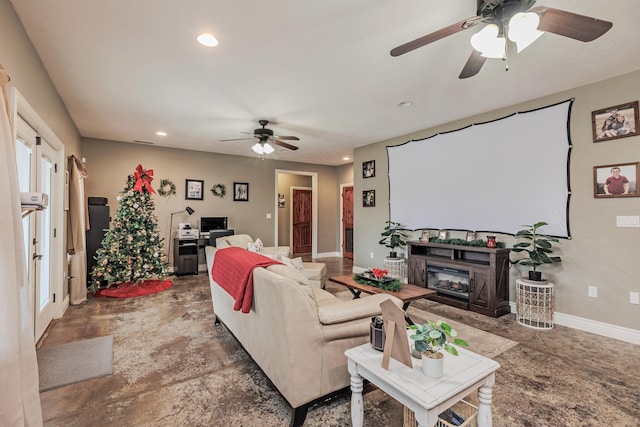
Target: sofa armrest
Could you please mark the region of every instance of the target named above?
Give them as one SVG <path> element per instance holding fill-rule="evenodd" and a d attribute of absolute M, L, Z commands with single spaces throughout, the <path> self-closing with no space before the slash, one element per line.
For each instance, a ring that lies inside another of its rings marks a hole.
<path fill-rule="evenodd" d="M 271 257 L 283 256 L 288 257 L 290 256 L 290 247 L 288 246 L 279 246 L 277 247 L 263 247 L 264 254 Z"/>
<path fill-rule="evenodd" d="M 337 303 L 318 306 L 318 316 L 321 323 L 325 325 L 336 324 L 362 318 L 377 316 L 381 314 L 380 304 L 386 300 L 391 299 L 398 307 L 402 308 L 402 301 L 394 296 L 381 293 L 360 298 L 344 301 Z"/>

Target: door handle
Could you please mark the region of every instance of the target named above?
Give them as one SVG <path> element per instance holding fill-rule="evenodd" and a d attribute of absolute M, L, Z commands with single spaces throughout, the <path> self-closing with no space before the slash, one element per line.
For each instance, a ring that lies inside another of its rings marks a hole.
<path fill-rule="evenodd" d="M 42 254 L 36 254 L 34 253 L 32 257 L 32 260 L 40 260 L 44 257 L 43 256 Z"/>

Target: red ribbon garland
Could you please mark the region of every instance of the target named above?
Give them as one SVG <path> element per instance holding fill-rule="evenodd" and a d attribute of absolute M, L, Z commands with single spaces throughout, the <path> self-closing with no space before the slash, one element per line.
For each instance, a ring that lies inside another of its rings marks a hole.
<path fill-rule="evenodd" d="M 134 184 L 134 189 L 142 193 L 143 186 L 148 190 L 150 194 L 154 194 L 155 192 L 150 184 L 153 179 L 153 170 L 144 170 L 140 164 L 136 167 L 136 172 L 134 172 L 134 177 L 136 181 L 135 186 Z"/>

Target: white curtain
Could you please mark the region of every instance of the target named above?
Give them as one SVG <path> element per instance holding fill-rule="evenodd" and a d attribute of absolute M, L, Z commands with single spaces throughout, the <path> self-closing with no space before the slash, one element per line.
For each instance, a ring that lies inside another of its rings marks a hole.
<path fill-rule="evenodd" d="M 85 201 L 84 190 L 84 181 L 88 174 L 84 164 L 77 157 L 73 155 L 69 157 L 69 169 L 70 173 L 69 184 L 69 200 L 67 248 L 67 252 L 71 258 L 71 270 L 69 274 L 71 275 L 70 300 L 71 304 L 79 304 L 87 300 L 87 287 L 86 283 L 87 271 L 86 246 L 86 230 L 89 223 L 88 218 L 88 209 Z"/>
<path fill-rule="evenodd" d="M 40 403 L 38 370 L 34 338 L 33 314 L 30 307 L 21 215 L 19 187 L 14 143 L 9 120 L 6 87 L 9 79 L 5 70 L 0 65 L 0 87 L 3 96 L 0 100 L 0 198 L 0 233 L 3 242 L 0 246 L 0 330 L 0 417 L 1 426 L 42 426 L 42 415 Z"/>

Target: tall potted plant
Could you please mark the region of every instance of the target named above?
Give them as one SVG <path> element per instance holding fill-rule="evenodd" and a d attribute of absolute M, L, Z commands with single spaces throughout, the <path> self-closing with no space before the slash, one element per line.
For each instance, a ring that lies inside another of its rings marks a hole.
<path fill-rule="evenodd" d="M 513 252 L 518 253 L 526 252 L 525 256 L 511 262 L 514 264 L 519 264 L 532 267 L 529 273 L 529 280 L 538 281 L 542 281 L 541 273 L 536 268 L 541 265 L 561 262 L 561 258 L 557 256 L 550 256 L 553 252 L 553 243 L 558 243 L 559 239 L 539 233 L 538 229 L 549 224 L 543 221 L 531 225 L 524 225 L 525 229 L 521 230 L 516 233 L 515 238 L 525 240 L 515 244 L 509 249 Z"/>
<path fill-rule="evenodd" d="M 390 258 L 397 258 L 397 253 L 396 248 L 406 246 L 406 240 L 408 236 L 402 229 L 402 224 L 397 222 L 392 221 L 388 220 L 390 221 L 386 221 L 386 225 L 383 232 L 381 233 L 382 239 L 380 239 L 379 244 L 391 249 Z"/>

